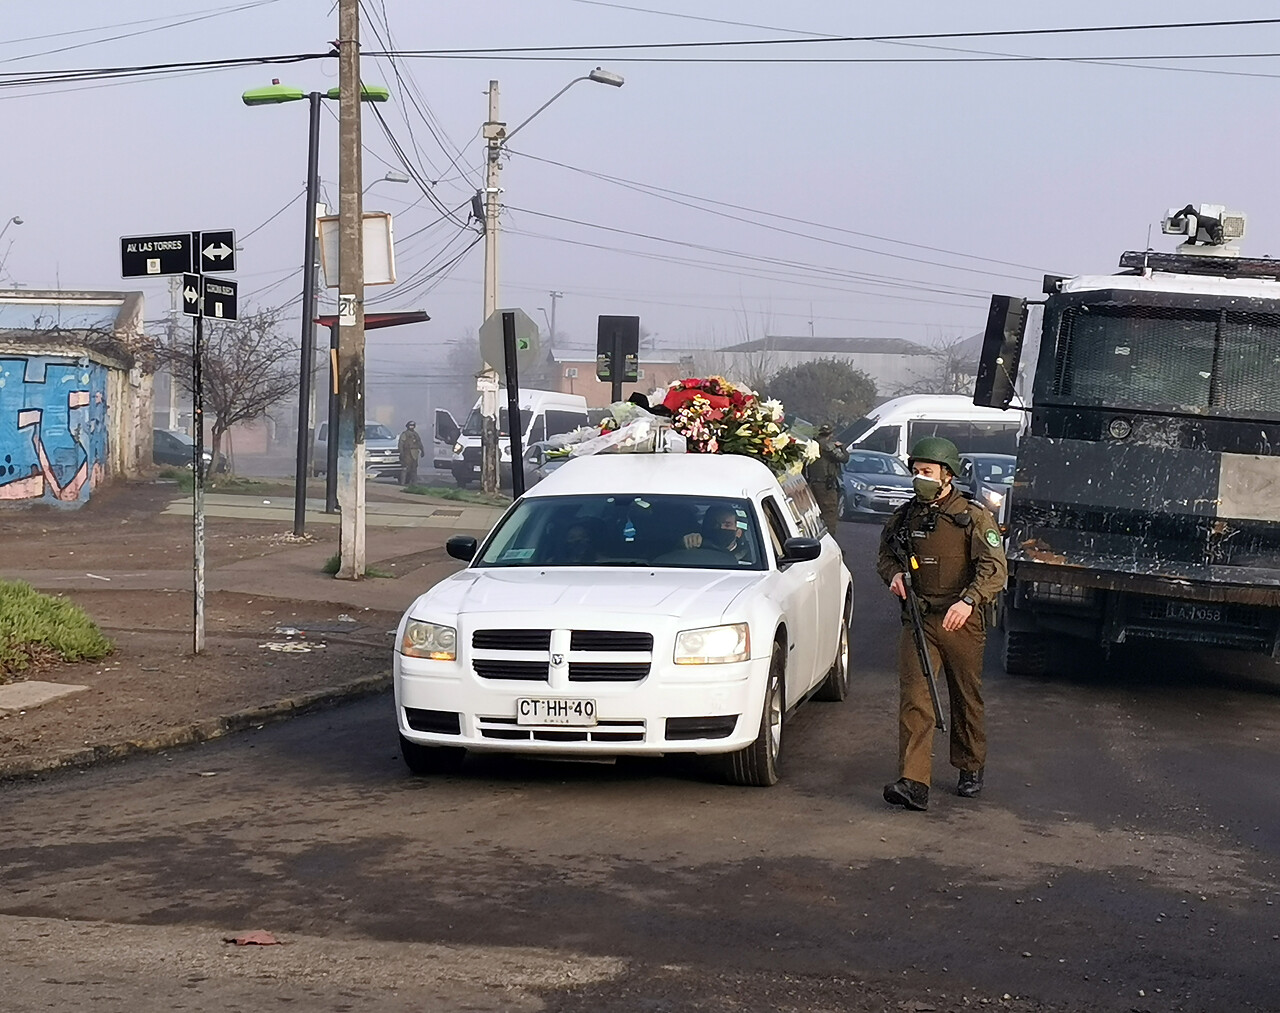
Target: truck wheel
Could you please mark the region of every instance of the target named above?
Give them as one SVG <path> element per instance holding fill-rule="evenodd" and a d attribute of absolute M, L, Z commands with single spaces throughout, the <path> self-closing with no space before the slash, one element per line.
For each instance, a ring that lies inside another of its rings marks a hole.
<path fill-rule="evenodd" d="M 1038 632 L 1013 630 L 1006 627 L 1004 631 L 1003 652 L 1003 668 L 1008 675 L 1040 677 L 1047 673 L 1049 660 L 1050 638 L 1044 634 Z"/>
<path fill-rule="evenodd" d="M 744 786 L 767 787 L 775 785 L 779 778 L 779 762 L 785 703 L 785 649 L 775 642 L 757 737 L 749 746 L 724 756 L 724 773 L 731 783 Z"/>
<path fill-rule="evenodd" d="M 849 634 L 850 602 L 847 598 L 842 618 L 839 635 L 838 648 L 836 659 L 814 695 L 815 699 L 824 701 L 839 702 L 847 698 L 849 687 L 849 663 L 850 657 Z"/>

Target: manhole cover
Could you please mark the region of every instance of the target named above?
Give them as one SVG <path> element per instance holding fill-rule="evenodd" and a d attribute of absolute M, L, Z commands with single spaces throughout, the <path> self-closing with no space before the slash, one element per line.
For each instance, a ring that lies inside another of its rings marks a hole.
<path fill-rule="evenodd" d="M 460 517 L 462 512 L 462 509 L 444 508 L 438 508 L 433 511 L 433 514 L 437 516 Z"/>

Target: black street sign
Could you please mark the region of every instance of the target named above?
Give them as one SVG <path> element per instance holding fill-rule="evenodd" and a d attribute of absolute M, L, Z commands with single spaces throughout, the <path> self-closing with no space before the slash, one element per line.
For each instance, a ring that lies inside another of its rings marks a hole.
<path fill-rule="evenodd" d="M 238 320 L 237 307 L 237 282 L 216 278 L 202 277 L 202 285 L 201 315 L 206 318 L 229 320 Z"/>
<path fill-rule="evenodd" d="M 198 255 L 198 270 L 202 273 L 229 273 L 236 271 L 235 252 L 235 236 L 234 229 L 196 232 Z"/>
<path fill-rule="evenodd" d="M 201 275 L 190 273 L 184 273 L 181 292 L 183 313 L 190 316 L 195 317 L 200 316 L 201 298 Z"/>
<path fill-rule="evenodd" d="M 597 376 L 601 380 L 615 383 L 638 381 L 638 362 L 640 317 L 634 316 L 599 315 L 598 319 Z"/>
<path fill-rule="evenodd" d="M 192 271 L 192 233 L 179 233 L 175 234 L 121 238 L 121 259 L 122 277 L 153 277 L 181 274 Z"/>

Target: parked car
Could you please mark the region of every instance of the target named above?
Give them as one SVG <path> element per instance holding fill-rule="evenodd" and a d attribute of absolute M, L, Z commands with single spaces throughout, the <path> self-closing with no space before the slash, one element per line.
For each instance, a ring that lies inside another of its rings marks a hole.
<path fill-rule="evenodd" d="M 849 687 L 849 621 L 853 605 L 853 581 L 803 476 L 789 475 L 782 484 L 763 463 L 737 455 L 607 453 L 570 459 L 516 502 L 485 538 L 455 534 L 446 550 L 469 565 L 418 597 L 402 615 L 392 663 L 396 719 L 403 758 L 415 775 L 451 768 L 468 751 L 503 751 L 586 759 L 621 755 L 714 754 L 731 782 L 765 787 L 777 781 L 786 716 L 809 697 L 843 700 Z"/>
<path fill-rule="evenodd" d="M 191 467 L 194 459 L 195 443 L 192 437 L 180 430 L 153 429 L 153 464 L 182 467 Z M 203 460 L 206 470 L 212 460 L 212 452 L 206 448 L 203 452 Z"/>
<path fill-rule="evenodd" d="M 531 488 L 556 470 L 570 459 L 566 456 L 548 456 L 549 444 L 545 441 L 539 441 L 528 448 L 524 454 L 524 472 L 526 489 Z"/>
<path fill-rule="evenodd" d="M 956 477 L 954 484 L 964 495 L 986 507 L 1002 525 L 1006 510 L 1008 496 L 1012 486 L 1016 462 L 1016 456 L 999 454 L 962 454 L 961 459 L 962 473 Z"/>
<path fill-rule="evenodd" d="M 365 433 L 366 473 L 373 476 L 398 478 L 400 469 L 398 438 L 387 426 L 374 422 L 366 422 Z M 328 422 L 323 422 L 317 427 L 313 451 L 312 470 L 315 476 L 325 475 L 327 468 L 327 452 Z"/>
<path fill-rule="evenodd" d="M 844 520 L 863 516 L 881 516 L 889 514 L 914 495 L 911 473 L 896 455 L 889 453 L 853 450 L 842 470 L 841 485 L 838 497 L 839 514 Z"/>

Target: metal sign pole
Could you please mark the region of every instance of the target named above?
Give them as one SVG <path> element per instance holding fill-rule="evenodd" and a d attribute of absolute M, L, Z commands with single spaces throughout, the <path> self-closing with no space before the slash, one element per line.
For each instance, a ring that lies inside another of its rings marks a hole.
<path fill-rule="evenodd" d="M 610 357 L 611 404 L 622 401 L 623 373 L 624 357 L 622 335 L 616 327 L 612 333 Z"/>
<path fill-rule="evenodd" d="M 514 312 L 502 312 L 502 321 L 508 412 L 508 426 L 511 458 L 513 499 L 519 499 L 525 492 L 521 425 L 522 421 L 519 409 L 519 389 Z"/>
<path fill-rule="evenodd" d="M 203 462 L 204 444 L 202 366 L 203 347 L 202 318 L 197 315 L 193 320 L 192 363 L 192 384 L 194 436 L 193 484 L 194 610 L 194 632 L 193 649 L 195 654 L 201 654 L 204 648 L 205 632 L 204 598 L 205 594 L 205 560 L 204 467 Z"/>

